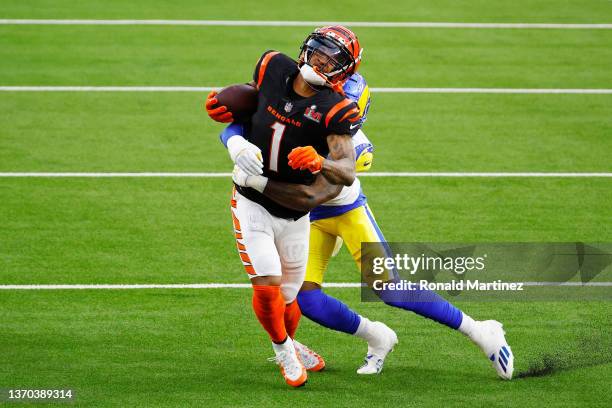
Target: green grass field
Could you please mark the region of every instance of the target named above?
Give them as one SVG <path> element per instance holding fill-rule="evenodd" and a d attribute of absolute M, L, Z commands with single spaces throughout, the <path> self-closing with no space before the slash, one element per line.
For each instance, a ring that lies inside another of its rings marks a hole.
<path fill-rule="evenodd" d="M 398 332 L 400 341 L 380 376 L 364 378 L 355 374 L 366 348 L 358 339 L 321 328 L 303 318 L 298 338 L 326 357 L 328 369 L 311 375 L 307 387 L 293 391 L 284 384 L 276 366 L 265 361 L 273 352 L 250 307 L 250 289 L 57 290 L 40 291 L 0 290 L 0 388 L 73 388 L 76 406 L 315 406 L 443 406 L 608 407 L 612 361 L 612 304 L 608 302 L 465 302 L 457 305 L 477 319 L 501 319 L 516 357 L 515 381 L 499 381 L 485 356 L 459 334 L 417 316 L 376 303 L 361 303 L 358 288 L 328 290 L 367 317 L 383 321 Z M 229 178 L 0 178 L 0 284 L 48 284 L 247 283 L 235 247 L 228 205 L 231 185 Z M 365 131 L 376 146 L 373 172 L 612 172 L 612 95 L 391 94 L 374 92 Z M 230 161 L 217 136 L 222 126 L 209 120 L 203 109 L 204 94 L 179 92 L 0 92 L 0 172 L 230 172 Z M 61 26 L 0 25 L 0 86 L 38 85 L 145 86 L 219 86 L 248 80 L 259 54 L 272 48 L 294 55 L 310 27 Z M 612 178 L 410 178 L 362 178 L 363 189 L 388 241 L 461 242 L 565 241 L 612 242 Z M 612 30 L 551 30 L 355 28 L 365 49 L 362 70 L 371 87 L 612 88 Z M 611 1 L 394 1 L 379 3 L 353 2 L 348 16 L 344 4 L 315 1 L 302 11 L 289 2 L 267 1 L 254 8 L 248 1 L 204 2 L 124 1 L 2 1 L 0 18 L 298 20 L 571 23 L 611 23 Z M 347 251 L 342 251 L 327 271 L 328 282 L 358 282 L 359 274 Z"/>

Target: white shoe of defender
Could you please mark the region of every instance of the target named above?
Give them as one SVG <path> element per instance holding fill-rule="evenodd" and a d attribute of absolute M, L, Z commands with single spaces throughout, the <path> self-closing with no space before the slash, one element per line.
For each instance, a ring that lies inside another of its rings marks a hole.
<path fill-rule="evenodd" d="M 512 378 L 514 366 L 514 356 L 505 338 L 505 333 L 502 323 L 492 320 L 486 321 L 477 321 L 476 323 L 478 330 L 473 340 L 491 361 L 499 377 L 506 380 L 510 380 Z"/>
<path fill-rule="evenodd" d="M 384 361 L 389 352 L 393 350 L 394 346 L 398 343 L 398 339 L 396 333 L 382 322 L 372 322 L 373 328 L 377 335 L 376 340 L 372 342 L 368 342 L 368 350 L 363 364 L 357 371 L 358 374 L 377 374 L 381 372 L 383 368 Z"/>
<path fill-rule="evenodd" d="M 323 358 L 315 352 L 304 345 L 293 339 L 293 343 L 295 347 L 297 354 L 307 371 L 311 371 L 316 372 L 323 370 L 325 367 L 325 362 Z"/>

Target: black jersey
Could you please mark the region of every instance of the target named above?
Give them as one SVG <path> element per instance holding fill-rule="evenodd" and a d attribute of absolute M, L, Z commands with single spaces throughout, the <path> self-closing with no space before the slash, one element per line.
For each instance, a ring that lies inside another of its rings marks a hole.
<path fill-rule="evenodd" d="M 327 137 L 332 134 L 344 135 L 354 133 L 352 128 L 359 127 L 359 108 L 353 101 L 327 87 L 321 89 L 314 95 L 307 98 L 297 95 L 293 89 L 293 81 L 299 72 L 297 62 L 280 52 L 268 51 L 259 59 L 254 72 L 254 79 L 259 89 L 257 111 L 252 117 L 247 140 L 261 148 L 263 159 L 263 175 L 272 180 L 301 184 L 312 184 L 315 176 L 308 171 L 293 170 L 288 164 L 288 155 L 292 149 L 301 146 L 313 146 L 319 154 L 325 157 L 329 152 Z M 258 203 L 268 210 L 272 215 L 283 218 L 299 218 L 307 213 L 286 208 L 253 189 L 237 186 L 238 191 L 244 196 Z"/>

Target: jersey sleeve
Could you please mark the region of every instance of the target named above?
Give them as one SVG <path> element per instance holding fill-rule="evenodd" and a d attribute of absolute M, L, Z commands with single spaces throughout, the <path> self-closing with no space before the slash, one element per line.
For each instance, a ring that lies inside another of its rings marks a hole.
<path fill-rule="evenodd" d="M 230 138 L 234 136 L 240 136 L 244 137 L 245 133 L 244 128 L 242 124 L 232 123 L 224 129 L 220 135 L 220 140 L 227 149 L 227 143 Z"/>
<path fill-rule="evenodd" d="M 344 98 L 336 103 L 328 112 L 325 118 L 325 124 L 330 134 L 344 135 L 349 134 L 352 136 L 356 133 L 360 126 L 360 113 L 358 105 L 349 98 Z"/>

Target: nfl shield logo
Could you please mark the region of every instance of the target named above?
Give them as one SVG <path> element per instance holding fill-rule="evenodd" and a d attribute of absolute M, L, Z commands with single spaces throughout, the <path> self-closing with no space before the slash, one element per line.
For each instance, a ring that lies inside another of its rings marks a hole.
<path fill-rule="evenodd" d="M 293 104 L 291 102 L 287 102 L 284 107 L 285 112 L 289 113 L 292 109 L 293 108 Z"/>

